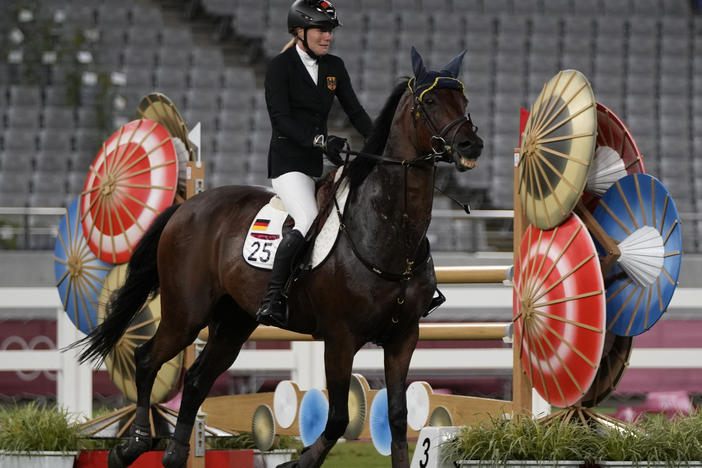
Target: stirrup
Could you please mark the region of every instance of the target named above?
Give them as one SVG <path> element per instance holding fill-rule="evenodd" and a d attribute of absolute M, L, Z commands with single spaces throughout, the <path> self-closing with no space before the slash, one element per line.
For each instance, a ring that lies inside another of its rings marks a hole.
<path fill-rule="evenodd" d="M 436 292 L 437 295 L 433 297 L 430 303 L 428 308 L 423 317 L 425 317 L 432 313 L 432 312 L 446 301 L 446 298 L 437 287 Z"/>

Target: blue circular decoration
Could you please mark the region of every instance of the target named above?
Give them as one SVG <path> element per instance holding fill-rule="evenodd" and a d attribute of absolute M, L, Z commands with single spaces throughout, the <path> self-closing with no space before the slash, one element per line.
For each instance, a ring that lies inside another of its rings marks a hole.
<path fill-rule="evenodd" d="M 300 405 L 299 416 L 299 428 L 302 441 L 304 446 L 310 446 L 322 433 L 326 425 L 328 416 L 328 402 L 326 397 L 323 392 L 317 389 L 310 389 L 303 397 Z"/>
<path fill-rule="evenodd" d="M 662 316 L 669 304 L 677 285 L 682 255 L 682 243 L 680 219 L 672 196 L 661 182 L 648 174 L 631 174 L 620 179 L 603 195 L 594 212 L 595 219 L 622 251 L 616 263 L 605 275 L 607 310 L 607 329 L 620 336 L 630 336 L 637 335 L 649 329 Z M 608 254 L 599 242 L 595 241 L 598 252 L 602 257 Z"/>
<path fill-rule="evenodd" d="M 59 225 L 54 252 L 54 267 L 56 284 L 64 308 L 69 318 L 79 330 L 87 334 L 98 324 L 98 297 L 104 281 L 106 277 L 112 269 L 113 265 L 102 261 L 93 254 L 84 236 L 80 220 L 80 202 L 77 196 L 69 206 Z"/>
<path fill-rule="evenodd" d="M 369 424 L 372 442 L 377 451 L 382 455 L 387 456 L 391 454 L 391 446 L 392 438 L 389 423 L 387 389 L 381 389 L 375 396 L 371 406 Z"/>

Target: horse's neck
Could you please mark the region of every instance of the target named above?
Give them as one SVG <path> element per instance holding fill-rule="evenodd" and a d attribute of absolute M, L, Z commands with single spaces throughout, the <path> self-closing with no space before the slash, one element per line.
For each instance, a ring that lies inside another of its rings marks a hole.
<path fill-rule="evenodd" d="M 360 253 L 378 265 L 391 271 L 403 271 L 407 260 L 413 261 L 422 254 L 421 242 L 428 228 L 431 217 L 433 186 L 433 167 L 407 167 L 399 165 L 378 164 L 358 188 L 348 211 L 346 224 Z"/>

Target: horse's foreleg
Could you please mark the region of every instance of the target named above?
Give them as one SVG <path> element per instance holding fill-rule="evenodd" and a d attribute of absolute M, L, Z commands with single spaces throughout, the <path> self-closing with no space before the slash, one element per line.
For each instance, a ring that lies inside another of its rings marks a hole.
<path fill-rule="evenodd" d="M 167 468 L 175 468 L 184 466 L 189 452 L 189 443 L 194 423 L 198 410 L 218 376 L 229 368 L 236 358 L 243 344 L 257 325 L 253 319 L 244 313 L 235 313 L 230 308 L 227 312 L 230 316 L 229 320 L 220 320 L 210 325 L 210 334 L 206 346 L 185 374 L 183 393 L 175 431 L 162 459 L 163 466 Z M 232 321 L 231 314 L 237 319 Z"/>
<path fill-rule="evenodd" d="M 348 395 L 354 352 L 351 347 L 346 348 L 332 347 L 325 345 L 325 371 L 329 402 L 328 420 L 324 431 L 312 445 L 304 449 L 299 460 L 286 463 L 278 467 L 293 468 L 317 468 L 321 466 L 327 455 L 337 441 L 344 433 L 349 422 L 348 407 Z"/>
<path fill-rule="evenodd" d="M 406 395 L 406 382 L 410 361 L 417 342 L 418 334 L 418 325 L 414 329 L 404 334 L 398 334 L 390 341 L 384 344 L 384 362 L 388 401 L 388 416 L 392 439 L 391 448 L 392 468 L 409 468 L 409 461 L 407 439 L 406 434 L 407 418 Z"/>

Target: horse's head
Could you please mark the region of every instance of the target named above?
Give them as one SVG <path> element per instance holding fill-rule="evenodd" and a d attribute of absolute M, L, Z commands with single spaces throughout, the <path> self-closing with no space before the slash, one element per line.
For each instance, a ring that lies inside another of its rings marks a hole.
<path fill-rule="evenodd" d="M 465 51 L 455 57 L 439 71 L 427 70 L 419 53 L 413 47 L 411 51 L 414 77 L 408 82 L 413 101 L 410 109 L 417 135 L 417 151 L 434 153 L 439 161 L 453 162 L 459 171 L 464 171 L 475 167 L 483 147 L 483 141 L 477 134 L 478 128 L 473 123 L 467 109 L 468 101 L 464 94 L 464 85 L 458 78 Z"/>

